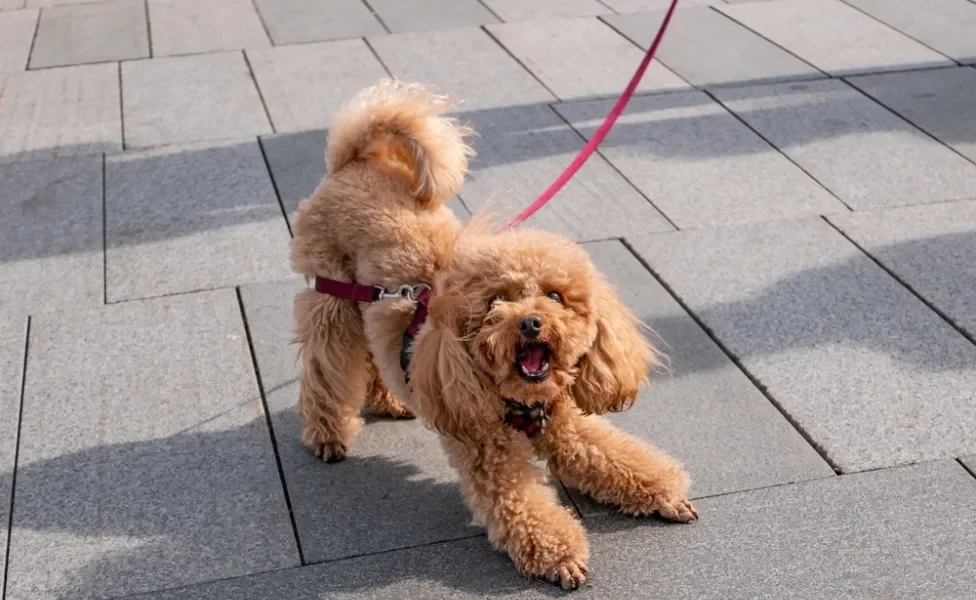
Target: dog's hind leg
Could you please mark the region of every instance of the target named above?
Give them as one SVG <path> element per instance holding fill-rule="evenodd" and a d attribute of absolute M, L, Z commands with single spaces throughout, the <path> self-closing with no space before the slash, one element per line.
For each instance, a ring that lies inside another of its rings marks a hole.
<path fill-rule="evenodd" d="M 360 412 L 365 401 L 370 377 L 370 363 L 359 308 L 355 302 L 336 298 L 306 288 L 296 296 L 294 306 L 297 343 L 302 364 L 298 407 L 301 443 L 327 462 L 337 462 L 345 458 L 349 444 L 361 428 L 362 420 Z"/>
<path fill-rule="evenodd" d="M 550 471 L 563 482 L 602 503 L 617 506 L 626 514 L 641 516 L 656 514 L 667 520 L 685 522 L 697 520 L 697 513 L 687 496 L 691 480 L 681 466 L 670 456 L 615 428 L 600 416 L 584 416 L 570 399 L 559 399 L 554 404 L 551 419 L 534 441 L 537 451 L 548 460 Z"/>
<path fill-rule="evenodd" d="M 384 385 L 373 360 L 370 356 L 369 367 L 371 380 L 367 394 L 367 411 L 372 415 L 379 417 L 388 417 L 396 419 L 415 419 L 415 414 Z"/>

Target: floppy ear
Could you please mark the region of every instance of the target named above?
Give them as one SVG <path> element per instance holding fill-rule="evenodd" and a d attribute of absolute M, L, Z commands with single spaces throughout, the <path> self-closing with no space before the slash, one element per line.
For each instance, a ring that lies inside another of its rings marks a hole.
<path fill-rule="evenodd" d="M 428 320 L 415 342 L 411 364 L 411 394 L 425 423 L 443 435 L 463 441 L 472 441 L 497 415 L 491 409 L 489 382 L 469 353 L 461 338 L 455 315 L 455 307 L 460 299 L 441 296 L 432 298 Z"/>
<path fill-rule="evenodd" d="M 607 412 L 618 412 L 630 407 L 635 400 L 640 387 L 649 380 L 649 370 L 656 365 L 658 353 L 642 334 L 640 322 L 629 308 L 621 302 L 605 279 L 598 275 L 594 282 L 594 310 L 597 320 L 597 331 L 593 345 L 578 363 L 578 373 L 572 390 L 575 402 L 580 409 L 587 413 L 600 414 Z"/>

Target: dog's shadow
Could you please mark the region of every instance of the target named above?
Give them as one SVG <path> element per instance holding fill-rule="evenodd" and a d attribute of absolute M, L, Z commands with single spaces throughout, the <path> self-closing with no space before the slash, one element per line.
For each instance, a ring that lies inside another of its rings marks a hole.
<path fill-rule="evenodd" d="M 289 491 L 308 566 L 300 567 L 295 537 L 269 443 L 263 456 L 264 418 L 260 417 L 246 425 L 216 430 L 202 427 L 164 438 L 100 445 L 42 460 L 22 462 L 17 474 L 8 582 L 11 597 L 115 598 L 173 588 L 145 596 L 154 599 L 186 598 L 229 599 L 253 598 L 322 599 L 348 593 L 366 594 L 370 598 L 435 597 L 460 593 L 477 597 L 511 595 L 562 595 L 557 586 L 520 577 L 507 556 L 491 548 L 481 528 L 470 526 L 456 481 L 399 457 L 403 448 L 391 447 L 386 453 L 353 451 L 344 463 L 329 466 L 297 446 L 298 441 L 276 432 L 278 447 L 290 483 Z M 46 546 L 75 546 L 54 569 L 39 564 L 33 551 Z M 420 426 L 418 422 L 368 422 L 362 436 L 388 437 L 391 430 Z"/>

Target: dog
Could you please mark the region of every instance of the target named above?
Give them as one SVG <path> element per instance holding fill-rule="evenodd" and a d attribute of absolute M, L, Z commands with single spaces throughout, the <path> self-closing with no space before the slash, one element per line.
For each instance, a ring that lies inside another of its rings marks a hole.
<path fill-rule="evenodd" d="M 574 589 L 586 583 L 589 553 L 585 532 L 573 513 L 561 505 L 533 458 L 543 458 L 554 476 L 593 498 L 635 516 L 655 515 L 685 523 L 698 518 L 687 494 L 691 479 L 674 459 L 611 427 L 599 414 L 627 409 L 635 400 L 660 355 L 642 334 L 639 322 L 592 263 L 582 247 L 558 235 L 524 228 L 491 235 L 484 218 L 463 226 L 443 204 L 462 187 L 472 151 L 466 140 L 473 131 L 443 114 L 451 102 L 419 86 L 387 81 L 364 91 L 341 111 L 330 132 L 326 177 L 311 196 L 299 205 L 292 248 L 292 269 L 317 283 L 295 297 L 296 338 L 302 363 L 299 403 L 302 442 L 329 463 L 342 459 L 361 424 L 360 408 L 396 417 L 418 416 L 440 436 L 442 445 L 459 476 L 464 499 L 477 520 L 486 526 L 491 543 L 509 554 L 521 573 Z"/>

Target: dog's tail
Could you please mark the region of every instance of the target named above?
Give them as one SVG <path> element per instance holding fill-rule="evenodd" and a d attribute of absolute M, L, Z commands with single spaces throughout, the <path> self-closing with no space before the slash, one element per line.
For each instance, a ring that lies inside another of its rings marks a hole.
<path fill-rule="evenodd" d="M 363 159 L 379 161 L 387 171 L 403 178 L 411 186 L 411 193 L 424 208 L 435 209 L 461 189 L 468 167 L 468 158 L 475 153 L 465 140 L 473 131 L 441 113 L 454 105 L 448 97 L 434 94 L 422 85 L 385 80 L 377 85 L 363 90 L 340 112 L 330 131 L 326 160 L 328 171 L 333 174 L 352 161 Z"/>

